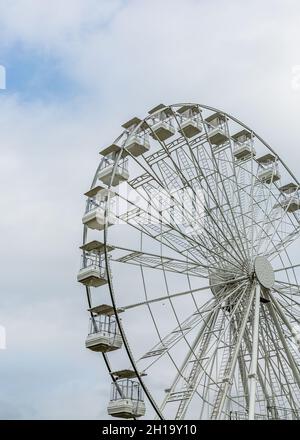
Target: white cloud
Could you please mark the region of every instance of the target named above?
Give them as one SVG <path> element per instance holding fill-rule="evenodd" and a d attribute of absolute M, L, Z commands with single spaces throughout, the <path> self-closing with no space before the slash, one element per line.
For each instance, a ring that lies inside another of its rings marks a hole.
<path fill-rule="evenodd" d="M 14 0 L 7 2 L 2 0 L 0 3 L 1 13 L 1 32 L 11 41 L 21 40 L 26 44 L 55 50 L 68 44 L 68 41 L 76 40 L 94 31 L 96 26 L 103 25 L 107 23 L 122 4 L 122 0 L 89 0 L 85 1 L 79 0 L 65 0 L 63 3 L 58 0 L 54 0 L 50 2 L 45 1 L 27 0 Z"/>

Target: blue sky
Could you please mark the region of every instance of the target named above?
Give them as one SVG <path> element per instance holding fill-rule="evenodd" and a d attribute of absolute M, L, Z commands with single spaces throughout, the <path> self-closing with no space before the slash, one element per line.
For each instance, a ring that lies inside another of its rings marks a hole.
<path fill-rule="evenodd" d="M 217 107 L 237 116 L 259 133 L 294 166 L 300 159 L 298 127 L 300 106 L 300 90 L 293 80 L 293 72 L 300 64 L 299 45 L 300 4 L 295 0 L 281 1 L 267 0 L 248 3 L 232 0 L 225 2 L 200 0 L 130 0 L 75 0 L 57 1 L 21 0 L 8 2 L 0 0 L 0 63 L 7 68 L 7 91 L 0 91 L 0 130 L 1 136 L 0 187 L 2 205 L 1 226 L 3 230 L 1 264 L 5 275 L 1 280 L 0 299 L 0 323 L 7 329 L 7 350 L 0 350 L 0 418 L 105 418 L 110 384 L 102 361 L 84 349 L 84 340 L 88 326 L 85 300 L 81 287 L 75 282 L 79 261 L 78 247 L 81 239 L 81 218 L 84 207 L 83 193 L 88 189 L 98 161 L 98 151 L 118 136 L 121 124 L 133 116 L 144 116 L 150 108 L 161 102 L 170 103 L 193 101 Z"/>
<path fill-rule="evenodd" d="M 80 87 L 80 80 L 76 81 L 66 70 L 64 64 L 61 53 L 55 51 L 54 48 L 39 43 L 35 44 L 25 39 L 20 35 L 11 33 L 11 41 L 2 40 L 0 44 L 2 47 L 0 63 L 6 68 L 7 76 L 7 87 L 11 93 L 16 93 L 22 99 L 31 101 L 40 100 L 57 100 L 70 99 L 81 92 Z M 98 2 L 89 2 L 88 12 L 79 23 L 69 23 L 69 29 L 62 28 L 62 32 L 67 31 L 64 35 L 65 40 L 71 45 L 74 40 L 79 38 L 84 39 L 89 36 L 100 31 L 109 34 L 110 30 L 110 26 L 114 19 L 128 4 L 128 0 L 121 0 L 110 2 L 106 1 Z M 18 10 L 26 13 L 31 5 L 36 7 L 36 2 L 12 2 L 12 6 L 0 5 L 6 10 L 12 8 L 12 17 Z M 85 9 L 82 2 L 75 2 L 75 8 L 77 3 L 78 13 Z M 91 12 L 93 8 L 100 11 L 93 16 Z M 49 9 L 51 14 L 55 13 L 55 2 L 54 7 Z M 63 7 L 62 14 L 66 11 L 68 7 Z M 39 20 L 39 15 L 35 18 Z M 45 17 L 42 12 L 41 16 Z"/>
<path fill-rule="evenodd" d="M 63 69 L 61 68 L 59 60 L 52 56 L 40 53 L 37 51 L 27 49 L 16 43 L 8 50 L 3 54 L 2 63 L 6 68 L 7 82 L 7 93 L 18 94 L 21 100 L 28 101 L 42 100 L 45 101 L 71 99 L 76 94 L 80 93 L 80 88 L 79 84 L 74 82 L 71 78 L 64 74 Z"/>

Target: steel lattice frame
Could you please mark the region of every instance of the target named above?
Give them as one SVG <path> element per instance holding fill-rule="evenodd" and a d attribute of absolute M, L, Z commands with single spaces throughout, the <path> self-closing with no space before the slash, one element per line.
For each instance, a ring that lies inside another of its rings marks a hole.
<path fill-rule="evenodd" d="M 292 182 L 298 191 L 299 182 L 275 151 L 252 130 L 241 122 L 224 112 L 208 106 L 195 104 L 177 104 L 164 107 L 168 119 L 176 128 L 176 135 L 164 142 L 158 139 L 152 129 L 153 119 L 162 109 L 149 115 L 135 127 L 135 132 L 142 131 L 151 135 L 151 147 L 149 152 L 137 157 L 128 152 L 130 172 L 133 177 L 125 184 L 113 188 L 111 184 L 118 165 L 121 163 L 129 132 L 125 129 L 114 143 L 122 146 L 115 163 L 109 187 L 118 194 L 113 200 L 109 195 L 105 201 L 105 218 L 113 209 L 117 219 L 123 222 L 127 238 L 138 245 L 127 246 L 119 244 L 120 234 L 114 232 L 118 227 L 105 225 L 103 233 L 105 263 L 109 284 L 103 288 L 109 294 L 123 342 L 122 354 L 103 354 L 104 360 L 113 381 L 117 380 L 112 371 L 131 365 L 148 399 L 148 417 L 177 419 L 192 418 L 209 419 L 300 418 L 300 375 L 296 328 L 300 318 L 300 293 L 297 275 L 299 264 L 294 264 L 287 248 L 292 251 L 300 230 L 300 211 L 288 212 L 288 205 L 282 206 L 282 185 Z M 197 107 L 203 130 L 199 135 L 188 139 L 181 130 L 181 116 L 177 110 L 184 105 Z M 223 116 L 228 139 L 219 146 L 211 144 L 206 118 L 216 112 Z M 267 153 L 272 153 L 281 174 L 281 179 L 267 184 L 257 177 L 262 167 L 257 157 Z M 253 266 L 256 256 L 265 256 L 274 268 L 275 282 L 271 288 L 262 287 L 254 271 Z M 251 144 L 257 149 L 245 160 L 238 160 L 234 155 L 234 140 L 232 136 L 241 129 L 251 132 Z M 92 288 L 86 287 L 89 308 L 95 305 Z M 96 187 L 98 173 L 103 165 L 102 158 L 90 188 Z M 131 286 L 124 293 L 122 282 L 113 280 L 120 274 L 120 279 Z M 83 244 L 87 243 L 90 232 L 84 225 Z M 156 284 L 163 285 L 162 292 L 149 293 Z M 126 202 L 126 211 L 119 213 L 119 207 Z M 129 194 L 121 189 L 127 185 L 130 190 Z M 108 251 L 108 245 L 114 245 L 113 253 Z M 125 310 L 121 318 L 118 311 Z"/>

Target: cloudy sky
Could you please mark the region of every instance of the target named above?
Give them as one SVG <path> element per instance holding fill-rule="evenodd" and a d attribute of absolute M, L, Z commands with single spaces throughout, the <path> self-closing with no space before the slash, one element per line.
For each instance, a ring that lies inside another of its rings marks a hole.
<path fill-rule="evenodd" d="M 300 157 L 299 139 L 300 89 L 300 3 L 296 0 L 271 0 L 244 2 L 235 0 L 66 0 L 0 0 L 0 64 L 6 68 L 7 90 L 0 90 L 0 124 L 1 262 L 0 323 L 7 331 L 7 350 L 0 350 L 0 418 L 106 418 L 105 407 L 109 393 L 109 382 L 102 360 L 84 349 L 84 340 L 87 330 L 86 302 L 82 288 L 75 281 L 79 263 L 78 245 L 81 239 L 81 218 L 84 207 L 83 193 L 87 190 L 98 162 L 98 150 L 118 136 L 121 124 L 133 116 L 144 116 L 150 108 L 161 102 L 167 104 L 190 101 L 218 107 L 238 117 L 261 135 L 286 161 L 297 176 Z"/>

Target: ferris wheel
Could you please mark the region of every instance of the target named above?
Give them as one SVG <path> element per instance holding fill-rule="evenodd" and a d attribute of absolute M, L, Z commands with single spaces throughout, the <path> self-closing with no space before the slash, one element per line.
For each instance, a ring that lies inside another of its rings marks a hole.
<path fill-rule="evenodd" d="M 275 151 L 252 130 L 235 118 L 222 111 L 203 105 L 189 104 L 158 105 L 143 119 L 135 117 L 123 125 L 121 134 L 112 144 L 101 151 L 101 159 L 90 188 L 83 220 L 82 265 L 77 278 L 86 288 L 90 326 L 86 342 L 88 349 L 103 356 L 111 381 L 111 394 L 108 398 L 108 414 L 115 417 L 134 419 L 145 415 L 149 419 L 300 419 L 300 291 L 297 277 L 299 269 L 296 241 L 300 231 L 300 213 L 299 182 Z"/>

